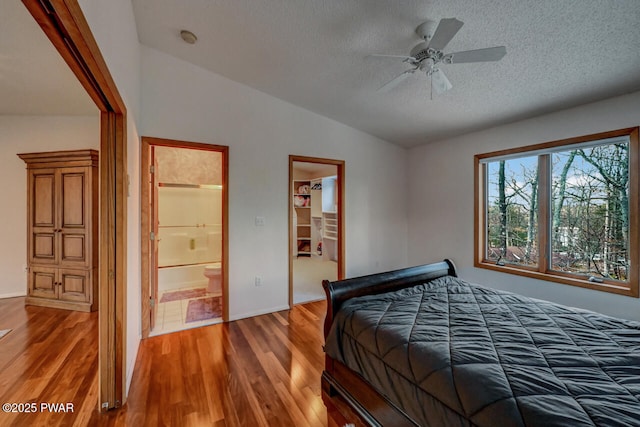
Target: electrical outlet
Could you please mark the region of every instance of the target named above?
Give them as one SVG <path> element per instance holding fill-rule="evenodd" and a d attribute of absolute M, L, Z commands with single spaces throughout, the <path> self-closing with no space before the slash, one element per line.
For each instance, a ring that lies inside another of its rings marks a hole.
<path fill-rule="evenodd" d="M 256 216 L 255 219 L 255 226 L 265 226 L 266 222 L 266 221 L 265 217 L 261 216 Z"/>
<path fill-rule="evenodd" d="M 255 276 L 255 286 L 258 287 L 262 286 L 262 277 L 260 276 Z"/>

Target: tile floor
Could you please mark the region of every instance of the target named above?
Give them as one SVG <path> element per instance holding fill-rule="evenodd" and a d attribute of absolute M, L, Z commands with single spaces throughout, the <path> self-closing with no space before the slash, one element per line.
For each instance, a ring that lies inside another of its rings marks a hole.
<path fill-rule="evenodd" d="M 187 308 L 188 304 L 191 299 L 185 299 L 168 302 L 158 303 L 157 314 L 155 328 L 150 332 L 150 336 L 160 335 L 177 331 L 199 327 L 218 323 L 222 323 L 222 318 L 215 318 L 186 323 Z M 202 297 L 208 297 L 222 295 L 219 293 L 208 293 Z M 174 292 L 180 290 L 197 289 L 195 288 L 182 288 L 180 289 L 173 289 L 167 292 Z M 162 300 L 163 293 L 161 291 L 158 300 Z"/>
<path fill-rule="evenodd" d="M 322 284 L 322 279 L 337 280 L 337 263 L 333 261 L 326 261 L 314 258 L 301 257 L 294 260 L 294 304 L 312 301 L 323 300 L 325 296 Z M 150 336 L 154 336 L 223 322 L 221 318 L 215 318 L 186 323 L 187 307 L 190 299 L 185 299 L 161 303 L 158 303 L 157 315 L 155 328 L 150 332 Z M 214 294 L 208 293 L 201 298 L 220 295 L 220 293 Z M 190 288 L 173 289 L 169 292 L 180 290 L 197 289 L 192 287 Z M 162 299 L 163 294 L 161 291 L 157 301 Z"/>

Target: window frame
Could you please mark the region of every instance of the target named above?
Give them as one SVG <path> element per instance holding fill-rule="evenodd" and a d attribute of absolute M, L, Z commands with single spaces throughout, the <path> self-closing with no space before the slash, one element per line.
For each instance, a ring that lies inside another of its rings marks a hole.
<path fill-rule="evenodd" d="M 640 258 L 640 157 L 639 126 L 617 130 L 508 149 L 474 155 L 474 267 L 480 268 L 564 284 L 634 297 L 639 297 Z M 550 157 L 548 151 L 570 145 L 591 143 L 595 141 L 624 136 L 629 138 L 629 260 L 628 282 L 605 279 L 601 282 L 590 282 L 587 278 L 569 273 L 551 270 L 550 254 L 551 216 L 551 201 L 550 163 L 546 158 Z M 486 210 L 487 190 L 486 186 L 487 160 L 528 155 L 538 155 L 539 178 L 538 187 L 538 263 L 536 267 L 510 264 L 500 265 L 486 258 L 487 237 L 486 228 Z"/>

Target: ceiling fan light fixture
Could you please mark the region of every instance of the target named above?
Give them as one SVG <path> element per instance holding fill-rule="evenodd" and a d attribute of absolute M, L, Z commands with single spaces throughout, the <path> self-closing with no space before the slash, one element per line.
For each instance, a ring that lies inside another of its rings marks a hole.
<path fill-rule="evenodd" d="M 196 43 L 197 39 L 197 36 L 192 32 L 188 30 L 181 30 L 180 33 L 181 38 L 187 43 L 192 45 Z"/>
<path fill-rule="evenodd" d="M 374 54 L 369 56 L 379 57 L 400 58 L 405 63 L 412 67 L 382 86 L 379 90 L 387 90 L 406 78 L 417 70 L 425 72 L 430 81 L 431 93 L 435 92 L 440 94 L 452 88 L 452 84 L 438 67 L 441 64 L 451 64 L 498 61 L 506 55 L 506 46 L 499 46 L 449 53 L 442 52 L 462 27 L 464 23 L 456 18 L 442 18 L 436 26 L 434 21 L 426 21 L 416 28 L 416 32 L 423 40 L 411 49 L 409 56 L 403 55 Z"/>
<path fill-rule="evenodd" d="M 448 79 L 440 69 L 436 68 L 430 73 L 432 88 L 437 94 L 442 94 L 448 90 L 452 89 L 452 85 Z"/>

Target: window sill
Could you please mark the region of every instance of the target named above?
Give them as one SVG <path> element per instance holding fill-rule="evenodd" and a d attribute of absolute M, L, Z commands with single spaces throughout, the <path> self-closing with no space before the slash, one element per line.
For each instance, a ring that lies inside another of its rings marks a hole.
<path fill-rule="evenodd" d="M 548 272 L 544 273 L 530 268 L 519 267 L 510 265 L 497 265 L 494 263 L 486 261 L 476 261 L 474 264 L 475 267 L 511 274 L 542 280 L 606 292 L 638 298 L 638 286 L 612 281 L 606 281 L 602 283 L 597 283 L 591 282 L 585 279 L 581 279 L 558 272 Z"/>

